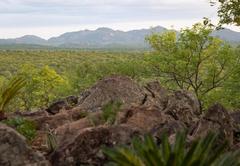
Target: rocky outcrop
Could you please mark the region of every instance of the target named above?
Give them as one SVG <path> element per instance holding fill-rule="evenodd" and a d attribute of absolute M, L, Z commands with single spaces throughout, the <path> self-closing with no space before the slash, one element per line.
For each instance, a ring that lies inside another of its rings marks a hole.
<path fill-rule="evenodd" d="M 110 161 L 105 155 L 104 155 L 100 149 L 101 146 L 104 145 L 111 147 L 118 146 L 121 144 L 129 145 L 130 144 L 129 140 L 134 137 L 140 138 L 142 134 L 140 130 L 131 126 L 124 124 L 114 126 L 110 126 L 106 127 L 106 126 L 93 127 L 82 130 L 70 141 L 63 144 L 53 152 L 50 157 L 50 161 L 53 166 L 63 166 L 90 165 L 101 166 Z"/>
<path fill-rule="evenodd" d="M 218 134 L 217 138 L 215 142 L 215 147 L 216 147 L 222 143 L 225 139 L 228 139 L 229 141 L 229 147 L 232 146 L 233 142 L 233 128 L 231 118 L 226 108 L 224 107 L 219 103 L 212 105 L 202 116 L 195 124 L 190 127 L 188 133 L 195 138 L 199 137 L 200 136 L 202 140 L 207 134 L 210 131 L 218 132 Z"/>
<path fill-rule="evenodd" d="M 130 139 L 134 137 L 142 138 L 144 133 L 149 133 L 153 135 L 155 141 L 160 145 L 162 134 L 167 133 L 169 142 L 171 146 L 174 144 L 177 131 L 183 131 L 188 127 L 187 144 L 187 149 L 196 137 L 201 137 L 203 140 L 209 131 L 213 131 L 218 132 L 218 136 L 214 146 L 214 148 L 221 144 L 227 138 L 230 143 L 229 149 L 233 151 L 239 148 L 239 144 L 240 140 L 237 138 L 239 133 L 240 115 L 239 111 L 233 111 L 229 112 L 219 103 L 210 107 L 200 118 L 196 116 L 198 109 L 198 100 L 193 92 L 185 90 L 178 90 L 169 96 L 158 80 L 151 81 L 144 87 L 139 84 L 134 82 L 128 77 L 116 74 L 111 74 L 95 83 L 90 89 L 84 90 L 79 96 L 70 96 L 65 99 L 59 99 L 52 103 L 50 107 L 35 111 L 28 112 L 20 111 L 7 115 L 10 117 L 19 117 L 26 118 L 31 121 L 38 121 L 37 131 L 39 130 L 38 137 L 34 139 L 33 145 L 40 150 L 46 152 L 45 141 L 45 128 L 47 123 L 53 135 L 56 138 L 58 146 L 50 155 L 45 153 L 52 164 L 57 166 L 94 165 L 103 165 L 110 160 L 101 152 L 100 147 L 104 145 L 111 147 L 117 146 L 121 144 L 130 145 Z M 119 112 L 117 116 L 117 125 L 111 126 L 106 126 L 105 121 L 101 117 L 104 105 L 112 100 L 122 101 L 124 110 Z M 11 163 L 16 161 L 10 161 L 11 155 L 8 149 L 15 149 L 15 143 L 7 144 L 1 144 L 2 135 L 0 135 L 0 154 L 10 155 L 7 162 Z M 47 163 L 44 158 L 34 160 L 26 159 L 31 164 Z M 94 126 L 93 117 L 99 119 L 99 124 Z M 0 155 L 0 165 L 7 160 Z M 45 111 L 47 110 L 53 115 L 50 115 Z M 78 104 L 73 107 L 71 103 Z M 233 140 L 237 147 L 233 146 Z M 9 133 L 7 129 L 6 135 Z M 6 147 L 8 151 L 5 153 Z"/>
<path fill-rule="evenodd" d="M 176 120 L 182 121 L 183 122 L 189 127 L 196 121 L 195 114 L 197 113 L 198 107 L 198 100 L 193 92 L 182 89 L 180 90 L 175 91 L 173 95 L 169 96 L 168 104 L 166 109 L 163 111 L 167 114 L 170 115 Z"/>
<path fill-rule="evenodd" d="M 19 166 L 28 165 L 45 166 L 49 166 L 51 165 L 40 152 L 36 151 L 36 152 L 32 150 L 32 148 L 27 145 L 26 142 L 26 138 L 18 133 L 18 132 L 4 124 L 0 124 L 0 165 L 3 166 Z"/>
<path fill-rule="evenodd" d="M 111 74 L 106 77 L 100 80 L 96 83 L 88 90 L 86 90 L 81 94 L 79 96 L 78 106 L 84 108 L 90 112 L 96 112 L 102 110 L 105 104 L 112 100 L 117 100 L 123 102 L 123 108 L 126 109 L 130 108 L 133 104 L 144 104 L 150 106 L 155 106 L 159 108 L 159 109 L 163 109 L 166 104 L 167 93 L 163 90 L 160 84 L 151 85 L 155 83 L 150 83 L 148 87 L 149 90 L 143 87 L 139 84 L 135 82 L 129 77 L 117 74 Z"/>

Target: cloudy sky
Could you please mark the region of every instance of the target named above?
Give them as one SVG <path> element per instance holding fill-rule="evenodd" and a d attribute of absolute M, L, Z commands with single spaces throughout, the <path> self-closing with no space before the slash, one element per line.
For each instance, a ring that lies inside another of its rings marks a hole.
<path fill-rule="evenodd" d="M 35 35 L 45 39 L 52 37 L 58 36 L 66 32 L 77 31 L 87 29 L 94 30 L 100 27 L 108 27 L 113 29 L 126 31 L 136 29 L 147 28 L 159 25 L 168 28 L 170 28 L 173 24 L 175 29 L 185 28 L 186 26 L 190 27 L 195 23 L 203 21 L 203 17 L 208 17 L 212 19 L 213 23 L 217 23 L 217 7 L 211 7 L 206 1 L 208 0 L 0 0 L 0 38 L 14 38 L 26 35 Z M 240 31 L 240 27 L 228 26 L 226 27 L 236 31 Z"/>

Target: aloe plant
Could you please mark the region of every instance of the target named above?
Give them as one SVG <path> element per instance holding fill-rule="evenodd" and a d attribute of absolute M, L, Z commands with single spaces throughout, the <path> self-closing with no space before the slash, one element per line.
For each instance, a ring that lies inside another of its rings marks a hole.
<path fill-rule="evenodd" d="M 134 138 L 131 142 L 134 148 L 132 149 L 124 145 L 122 145 L 113 149 L 105 146 L 102 147 L 102 151 L 108 156 L 113 159 L 117 163 L 111 162 L 106 165 L 113 166 L 231 166 L 239 166 L 238 158 L 240 155 L 240 151 L 234 154 L 229 152 L 224 154 L 222 154 L 228 145 L 228 141 L 224 141 L 216 150 L 212 151 L 212 146 L 217 134 L 210 132 L 201 143 L 199 138 L 194 141 L 188 151 L 185 147 L 186 141 L 186 136 L 187 132 L 182 132 L 178 131 L 176 137 L 175 143 L 171 148 L 166 134 L 163 134 L 162 139 L 162 143 L 159 149 L 157 145 L 154 141 L 151 135 L 144 135 L 144 141 Z"/>
<path fill-rule="evenodd" d="M 50 130 L 50 128 L 48 124 L 46 124 L 46 130 L 44 132 L 46 136 L 46 144 L 47 152 L 50 153 L 54 151 L 57 147 L 57 141 L 53 134 Z"/>
<path fill-rule="evenodd" d="M 26 85 L 26 83 L 25 78 L 21 77 L 15 77 L 10 83 L 4 90 L 3 85 L 4 84 L 0 84 L 0 122 L 2 119 L 6 119 L 8 117 L 5 114 L 4 109 L 9 102 L 17 95 L 20 93 L 20 89 Z"/>

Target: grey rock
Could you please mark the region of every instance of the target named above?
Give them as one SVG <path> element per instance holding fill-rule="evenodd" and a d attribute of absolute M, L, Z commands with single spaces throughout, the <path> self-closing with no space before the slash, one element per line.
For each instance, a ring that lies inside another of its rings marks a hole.
<path fill-rule="evenodd" d="M 214 148 L 218 146 L 226 139 L 230 140 L 229 141 L 229 146 L 230 148 L 233 144 L 233 127 L 232 123 L 231 118 L 226 108 L 224 107 L 219 103 L 212 105 L 202 116 L 195 124 L 190 127 L 188 133 L 195 138 L 199 137 L 202 139 L 206 136 L 209 131 L 219 132 L 215 142 Z"/>
<path fill-rule="evenodd" d="M 167 108 L 163 111 L 167 114 L 171 115 L 175 120 L 179 120 L 185 123 L 187 127 L 189 127 L 196 122 L 197 118 L 195 118 L 195 113 L 197 113 L 198 105 L 198 100 L 193 92 L 182 89 L 174 92 L 174 94 L 169 97 Z"/>
<path fill-rule="evenodd" d="M 51 165 L 40 152 L 36 151 L 36 152 L 30 147 L 26 144 L 26 138 L 18 133 L 18 132 L 4 124 L 0 123 L 0 165 L 3 166 L 13 166 L 34 165 L 38 166 L 42 165 L 49 166 Z"/>
<path fill-rule="evenodd" d="M 157 108 L 161 110 L 165 109 L 167 107 L 168 99 L 169 97 L 167 92 L 157 79 L 154 80 L 149 82 L 148 81 L 147 86 L 144 87 L 153 95 L 147 97 L 147 99 L 145 103 L 143 104 L 145 105 Z"/>

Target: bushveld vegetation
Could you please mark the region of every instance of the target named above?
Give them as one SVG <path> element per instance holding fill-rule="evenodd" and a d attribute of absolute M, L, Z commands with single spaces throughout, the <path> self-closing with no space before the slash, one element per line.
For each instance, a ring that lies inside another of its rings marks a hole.
<path fill-rule="evenodd" d="M 211 26 L 205 25 L 199 23 L 190 28 L 182 29 L 181 34 L 174 31 L 165 31 L 161 33 L 155 32 L 153 28 L 152 33 L 146 36 L 146 40 L 155 51 L 145 53 L 139 52 L 115 52 L 93 51 L 41 51 L 19 50 L 0 50 L 0 81 L 3 85 L 7 85 L 12 78 L 17 76 L 26 78 L 28 84 L 22 88 L 21 93 L 12 100 L 6 107 L 6 111 L 10 112 L 18 110 L 24 110 L 29 111 L 43 106 L 47 106 L 53 101 L 58 98 L 68 96 L 72 94 L 76 95 L 80 93 L 85 89 L 90 87 L 101 78 L 106 76 L 111 73 L 116 73 L 129 76 L 135 81 L 144 84 L 148 81 L 157 78 L 161 83 L 170 93 L 174 90 L 179 89 L 187 89 L 194 92 L 198 98 L 202 112 L 215 102 L 220 102 L 230 110 L 240 108 L 239 102 L 240 98 L 239 86 L 240 82 L 239 72 L 240 68 L 240 47 L 232 48 L 230 44 L 223 41 L 219 38 L 211 36 Z"/>

